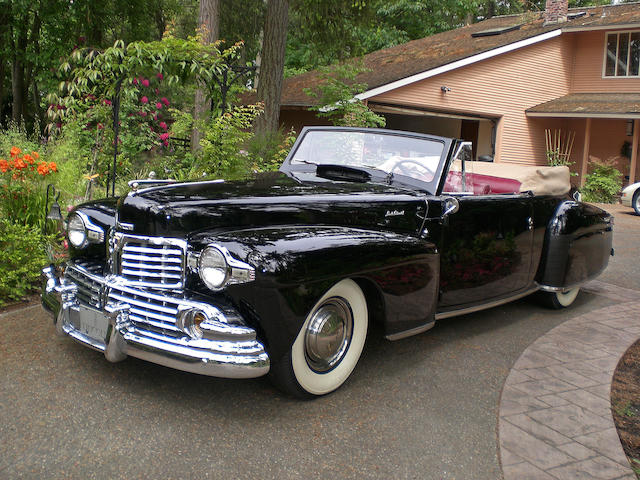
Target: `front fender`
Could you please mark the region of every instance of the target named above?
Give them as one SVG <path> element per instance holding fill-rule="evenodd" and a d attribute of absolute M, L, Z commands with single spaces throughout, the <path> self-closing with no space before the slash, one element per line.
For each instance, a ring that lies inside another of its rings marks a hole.
<path fill-rule="evenodd" d="M 431 323 L 435 310 L 438 290 L 439 256 L 434 244 L 416 237 L 392 232 L 376 231 L 335 226 L 288 226 L 218 233 L 200 233 L 190 238 L 190 244 L 199 249 L 212 242 L 225 247 L 237 258 L 250 264 L 256 269 L 256 281 L 249 284 L 228 286 L 227 293 L 245 310 L 245 314 L 253 317 L 264 333 L 272 357 L 278 357 L 287 351 L 297 335 L 307 315 L 321 296 L 334 284 L 344 278 L 352 278 L 360 283 L 369 303 L 370 317 L 382 319 L 387 337 Z"/>

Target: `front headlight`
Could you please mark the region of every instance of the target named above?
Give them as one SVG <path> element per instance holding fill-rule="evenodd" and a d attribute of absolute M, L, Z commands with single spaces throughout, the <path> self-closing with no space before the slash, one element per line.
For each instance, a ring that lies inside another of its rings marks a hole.
<path fill-rule="evenodd" d="M 67 234 L 70 242 L 74 247 L 78 248 L 82 248 L 86 246 L 87 242 L 87 230 L 84 222 L 78 213 L 74 213 L 68 220 L 67 230 Z"/>
<path fill-rule="evenodd" d="M 201 278 L 207 287 L 213 290 L 219 290 L 225 285 L 228 275 L 229 267 L 224 255 L 217 247 L 211 247 L 211 246 L 204 249 L 200 255 L 198 262 L 198 271 Z"/>
<path fill-rule="evenodd" d="M 69 218 L 67 225 L 67 235 L 71 244 L 77 248 L 85 248 L 88 243 L 103 243 L 105 237 L 103 229 L 91 222 L 88 216 L 82 212 L 76 211 Z"/>
<path fill-rule="evenodd" d="M 200 252 L 190 252 L 187 261 L 189 268 L 193 271 L 198 273 L 201 279 L 208 288 L 214 291 L 220 291 L 227 285 L 251 282 L 255 280 L 255 270 L 252 266 L 233 257 L 231 253 L 224 247 L 216 244 L 210 244 Z"/>

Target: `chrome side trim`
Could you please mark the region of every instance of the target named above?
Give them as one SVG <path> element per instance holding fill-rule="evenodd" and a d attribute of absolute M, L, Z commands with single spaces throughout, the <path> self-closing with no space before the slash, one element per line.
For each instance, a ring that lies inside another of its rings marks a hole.
<path fill-rule="evenodd" d="M 435 320 L 424 325 L 408 330 L 388 335 L 385 335 L 385 339 L 392 341 L 398 340 L 419 334 L 429 330 L 435 326 Z"/>
<path fill-rule="evenodd" d="M 539 289 L 546 292 L 557 293 L 557 292 L 564 293 L 565 293 L 575 288 L 579 288 L 582 284 L 582 283 L 578 284 L 575 284 L 571 286 L 559 287 L 550 286 L 544 285 L 539 285 Z"/>
<path fill-rule="evenodd" d="M 151 191 L 156 190 L 168 188 L 174 188 L 183 186 L 188 185 L 199 185 L 216 184 L 223 183 L 226 181 L 223 179 L 217 179 L 213 180 L 206 181 L 188 182 L 181 182 L 177 183 L 175 182 L 169 183 L 165 185 L 159 186 L 154 186 L 146 188 L 135 190 L 137 191 L 130 191 L 127 195 L 132 197 L 141 194 Z"/>
<path fill-rule="evenodd" d="M 525 291 L 506 298 L 496 300 L 480 305 L 449 311 L 438 313 L 435 316 L 436 321 L 439 320 L 461 315 L 472 313 L 502 305 L 529 295 L 540 289 L 538 285 L 537 285 Z"/>

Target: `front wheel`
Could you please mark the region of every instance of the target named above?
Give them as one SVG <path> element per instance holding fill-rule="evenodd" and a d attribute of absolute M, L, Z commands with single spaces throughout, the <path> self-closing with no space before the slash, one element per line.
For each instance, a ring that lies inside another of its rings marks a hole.
<path fill-rule="evenodd" d="M 541 299 L 544 304 L 548 307 L 554 309 L 560 309 L 565 308 L 571 305 L 575 300 L 579 292 L 580 287 L 575 287 L 575 288 L 562 292 L 541 292 Z"/>
<path fill-rule="evenodd" d="M 632 205 L 636 214 L 640 216 L 640 188 L 638 188 L 634 194 L 633 198 L 632 199 Z"/>
<path fill-rule="evenodd" d="M 360 287 L 352 280 L 347 279 L 339 282 L 326 292 L 316 304 L 307 317 L 289 352 L 277 364 L 273 365 L 270 374 L 276 386 L 288 393 L 301 398 L 311 398 L 329 393 L 340 387 L 352 373 L 362 353 L 368 329 L 368 313 L 366 299 Z"/>

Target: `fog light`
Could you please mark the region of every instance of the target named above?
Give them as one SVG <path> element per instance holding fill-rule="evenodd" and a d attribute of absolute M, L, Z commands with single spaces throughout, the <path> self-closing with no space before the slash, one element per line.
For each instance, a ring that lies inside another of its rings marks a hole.
<path fill-rule="evenodd" d="M 198 311 L 193 315 L 192 320 L 192 324 L 190 328 L 191 336 L 195 338 L 201 338 L 203 334 L 202 329 L 201 331 L 200 324 L 204 321 L 208 319 L 202 312 Z"/>
<path fill-rule="evenodd" d="M 201 324 L 209 319 L 205 312 L 196 308 L 187 308 L 180 311 L 178 317 L 177 326 L 185 333 L 194 339 L 199 339 L 203 337 L 203 332 L 200 326 Z"/>

